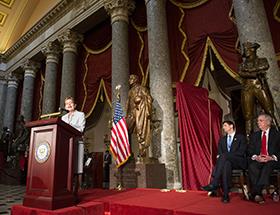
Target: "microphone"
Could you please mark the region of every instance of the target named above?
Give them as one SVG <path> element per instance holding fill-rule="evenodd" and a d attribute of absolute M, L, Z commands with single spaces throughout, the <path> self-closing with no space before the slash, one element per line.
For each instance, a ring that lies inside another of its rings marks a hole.
<path fill-rule="evenodd" d="M 59 108 L 59 112 L 64 112 L 69 113 L 69 111 L 64 108 L 60 107 Z"/>

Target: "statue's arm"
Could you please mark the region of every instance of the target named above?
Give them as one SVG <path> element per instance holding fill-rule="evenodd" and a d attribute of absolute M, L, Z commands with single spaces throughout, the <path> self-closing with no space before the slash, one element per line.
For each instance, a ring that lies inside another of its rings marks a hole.
<path fill-rule="evenodd" d="M 254 70 L 239 70 L 239 75 L 243 78 L 257 78 L 258 74 L 258 72 Z"/>
<path fill-rule="evenodd" d="M 260 60 L 259 67 L 260 73 L 265 74 L 265 71 L 269 69 L 269 64 L 266 58 L 261 58 Z"/>

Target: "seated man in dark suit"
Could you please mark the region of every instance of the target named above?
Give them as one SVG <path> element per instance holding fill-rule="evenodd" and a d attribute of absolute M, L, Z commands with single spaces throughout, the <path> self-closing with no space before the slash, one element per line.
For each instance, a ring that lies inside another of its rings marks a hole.
<path fill-rule="evenodd" d="M 249 158 L 248 171 L 251 184 L 251 193 L 253 198 L 255 202 L 260 203 L 264 203 L 264 199 L 262 195 L 262 190 L 265 186 L 269 185 L 269 180 L 271 172 L 275 168 L 279 165 L 280 153 L 280 133 L 276 129 L 271 127 L 272 119 L 270 115 L 264 114 L 259 114 L 257 122 L 260 130 L 252 134 L 250 139 L 250 143 L 248 149 Z"/>
<path fill-rule="evenodd" d="M 232 169 L 245 169 L 247 165 L 246 156 L 247 145 L 245 136 L 240 134 L 236 134 L 234 122 L 230 121 L 223 121 L 223 129 L 226 135 L 219 139 L 217 160 L 212 176 L 213 177 L 210 184 L 202 187 L 203 190 L 211 192 L 212 191 L 216 191 L 219 186 L 221 178 L 222 182 L 223 193 L 222 202 L 227 203 L 230 201 L 229 196 L 230 186 L 232 178 L 231 179 L 232 173 Z"/>

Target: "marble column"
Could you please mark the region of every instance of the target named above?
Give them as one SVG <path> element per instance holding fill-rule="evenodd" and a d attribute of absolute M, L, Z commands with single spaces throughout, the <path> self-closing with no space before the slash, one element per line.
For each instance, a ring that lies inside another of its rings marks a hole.
<path fill-rule="evenodd" d="M 129 87 L 128 78 L 129 80 L 129 60 L 128 37 L 128 29 L 129 17 L 130 13 L 134 10 L 135 6 L 134 0 L 117 0 L 119 1 L 111 0 L 104 0 L 104 6 L 107 11 L 111 16 L 112 34 L 112 101 L 115 105 L 116 97 L 115 93 L 113 93 L 117 91 L 115 89 L 117 85 L 121 85 L 120 93 L 121 95 L 121 104 L 124 110 L 125 108 L 125 104 L 127 100 Z"/>
<path fill-rule="evenodd" d="M 21 105 L 21 109 L 20 114 L 24 116 L 25 121 L 27 122 L 32 120 L 33 97 L 34 95 L 34 87 L 36 75 L 36 73 L 40 67 L 40 64 L 36 62 L 31 60 L 27 60 L 22 66 L 22 67 L 24 70 L 24 74 L 23 87 Z"/>
<path fill-rule="evenodd" d="M 6 101 L 4 115 L 3 123 L 3 127 L 8 127 L 12 133 L 14 129 L 15 115 L 16 110 L 17 94 L 18 84 L 18 80 L 16 77 L 12 76 L 10 78 L 9 76 L 8 83 L 6 97 Z"/>
<path fill-rule="evenodd" d="M 60 106 L 64 107 L 64 101 L 65 97 L 70 96 L 76 97 L 75 96 L 75 78 L 77 51 L 78 45 L 82 40 L 83 39 L 81 35 L 72 30 L 69 29 L 59 36 L 59 41 L 62 43 L 63 47 L 63 57 L 62 68 L 61 87 L 60 102 Z"/>
<path fill-rule="evenodd" d="M 241 44 L 248 41 L 251 42 L 256 42 L 260 44 L 260 47 L 257 51 L 258 56 L 267 58 L 269 63 L 270 68 L 267 72 L 267 81 L 274 100 L 279 110 L 280 106 L 280 74 L 276 56 L 268 23 L 266 14 L 262 0 L 233 0 L 234 11 Z"/>
<path fill-rule="evenodd" d="M 43 96 L 43 100 L 42 113 L 45 114 L 52 113 L 58 111 L 56 105 L 56 99 L 58 95 L 56 93 L 57 89 L 56 88 L 58 68 L 59 58 L 61 50 L 61 46 L 55 42 L 50 42 L 44 47 L 43 47 L 42 51 L 46 57 L 46 63 L 45 78 Z"/>
<path fill-rule="evenodd" d="M 4 111 L 2 110 L 5 110 L 6 99 L 7 85 L 7 81 L 4 75 L 0 75 L 0 133 L 1 133 L 3 125 L 3 124 Z"/>
<path fill-rule="evenodd" d="M 181 187 L 179 180 L 179 174 L 178 167 L 176 138 L 175 125 L 174 107 L 172 90 L 172 86 L 168 40 L 166 13 L 166 0 L 145 0 L 146 2 L 148 33 L 149 57 L 150 79 L 150 91 L 154 101 L 154 107 L 156 108 L 156 112 L 161 121 L 162 125 L 161 139 L 160 148 L 161 148 L 159 160 L 162 163 L 166 164 L 167 182 L 167 187 L 176 189 Z"/>

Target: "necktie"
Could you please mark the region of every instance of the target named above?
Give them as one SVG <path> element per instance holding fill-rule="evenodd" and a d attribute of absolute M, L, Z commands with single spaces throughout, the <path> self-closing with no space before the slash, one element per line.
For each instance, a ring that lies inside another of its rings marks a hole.
<path fill-rule="evenodd" d="M 232 142 L 231 137 L 229 134 L 227 137 L 227 145 L 228 153 L 230 151 Z"/>
<path fill-rule="evenodd" d="M 267 150 L 266 132 L 264 130 L 262 137 L 261 153 L 263 155 L 268 155 Z"/>

